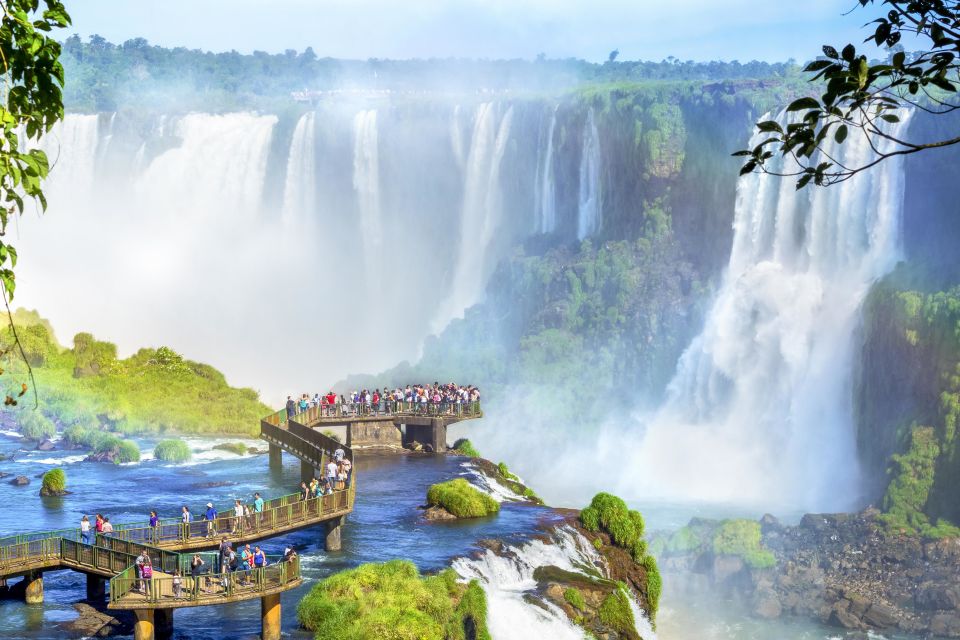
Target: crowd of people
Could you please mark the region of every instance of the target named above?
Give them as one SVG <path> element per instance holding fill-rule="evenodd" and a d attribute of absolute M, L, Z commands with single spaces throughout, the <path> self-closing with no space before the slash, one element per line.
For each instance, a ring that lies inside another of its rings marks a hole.
<path fill-rule="evenodd" d="M 455 414 L 464 404 L 480 402 L 480 390 L 472 385 L 463 386 L 453 382 L 445 384 L 435 382 L 431 385 L 415 384 L 400 388 L 366 389 L 352 391 L 349 396 L 331 391 L 323 395 L 316 393 L 311 396 L 304 392 L 298 399 L 288 396 L 286 404 L 287 417 L 291 418 L 312 408 L 319 408 L 322 415 L 336 416 L 351 415 L 387 415 L 398 412 L 446 413 Z"/>

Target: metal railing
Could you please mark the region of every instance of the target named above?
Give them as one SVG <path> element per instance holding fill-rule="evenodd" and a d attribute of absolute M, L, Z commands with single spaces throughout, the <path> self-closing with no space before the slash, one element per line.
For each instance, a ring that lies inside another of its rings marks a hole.
<path fill-rule="evenodd" d="M 326 418 L 339 418 L 389 416 L 436 416 L 473 417 L 482 415 L 480 402 L 435 402 L 431 401 L 421 402 L 391 401 L 382 400 L 377 403 L 337 403 L 333 405 L 313 405 L 302 411 L 298 408 L 291 417 L 284 408 L 262 419 L 265 423 L 283 427 L 291 419 L 301 424 L 308 425 Z"/>
<path fill-rule="evenodd" d="M 283 588 L 292 582 L 301 580 L 300 559 L 294 556 L 286 560 L 277 561 L 260 568 L 193 575 L 188 572 L 177 579 L 171 575 L 155 575 L 150 579 L 138 578 L 134 567 L 130 567 L 110 580 L 110 604 L 122 604 L 134 607 L 145 604 L 179 606 L 183 603 L 197 603 L 214 604 L 218 601 L 227 600 Z"/>

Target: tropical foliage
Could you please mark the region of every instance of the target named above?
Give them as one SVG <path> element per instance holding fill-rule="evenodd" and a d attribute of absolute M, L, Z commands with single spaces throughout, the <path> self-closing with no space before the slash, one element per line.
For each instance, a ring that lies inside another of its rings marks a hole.
<path fill-rule="evenodd" d="M 432 485 L 427 491 L 427 501 L 429 505 L 441 507 L 458 518 L 469 518 L 482 517 L 498 513 L 500 509 L 500 504 L 492 498 L 474 487 L 464 479 L 459 478 Z"/>

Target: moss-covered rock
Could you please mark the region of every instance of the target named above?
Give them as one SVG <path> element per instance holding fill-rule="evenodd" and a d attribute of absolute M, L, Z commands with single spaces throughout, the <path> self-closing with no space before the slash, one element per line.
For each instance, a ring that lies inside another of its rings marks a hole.
<path fill-rule="evenodd" d="M 162 461 L 171 462 L 185 462 L 191 459 L 192 453 L 189 447 L 183 440 L 175 439 L 161 440 L 155 447 L 154 452 L 155 458 Z"/>
<path fill-rule="evenodd" d="M 493 515 L 499 512 L 500 504 L 495 500 L 477 489 L 464 479 L 459 478 L 452 480 L 432 485 L 428 490 L 427 501 L 430 506 L 440 507 L 458 518 L 472 518 Z"/>
<path fill-rule="evenodd" d="M 221 443 L 213 446 L 212 449 L 226 451 L 241 456 L 248 453 L 248 447 L 242 443 L 238 442 L 232 442 L 228 443 Z"/>
<path fill-rule="evenodd" d="M 42 481 L 42 485 L 40 491 L 40 496 L 61 496 L 67 494 L 66 485 L 66 473 L 60 468 L 54 468 L 43 474 Z"/>
<path fill-rule="evenodd" d="M 479 458 L 482 456 L 472 444 L 470 440 L 465 438 L 461 438 L 456 441 L 452 449 L 453 454 L 467 456 L 473 458 Z"/>
<path fill-rule="evenodd" d="M 723 521 L 713 537 L 712 544 L 714 553 L 718 555 L 727 555 L 740 557 L 751 569 L 763 569 L 772 567 L 777 563 L 774 554 L 762 546 L 761 539 L 761 527 L 759 522 L 742 519 L 732 519 Z"/>
<path fill-rule="evenodd" d="M 421 576 L 413 563 L 399 559 L 382 564 L 367 564 L 335 574 L 317 583 L 301 601 L 297 611 L 300 624 L 312 632 L 317 640 L 364 640 L 372 638 L 392 640 L 490 640 L 486 619 L 486 597 L 477 581 L 461 584 L 451 569 L 434 576 Z"/>

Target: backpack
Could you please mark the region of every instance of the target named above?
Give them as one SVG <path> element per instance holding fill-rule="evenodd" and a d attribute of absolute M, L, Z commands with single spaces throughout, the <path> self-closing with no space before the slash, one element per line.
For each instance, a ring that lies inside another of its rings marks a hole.
<path fill-rule="evenodd" d="M 235 553 L 231 553 L 230 555 L 229 566 L 231 570 L 235 570 L 237 567 L 237 558 Z"/>
<path fill-rule="evenodd" d="M 145 564 L 142 569 L 142 574 L 143 578 L 148 579 L 152 578 L 152 566 L 148 564 Z"/>

